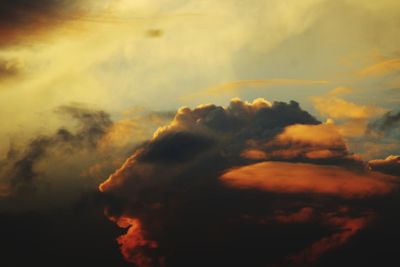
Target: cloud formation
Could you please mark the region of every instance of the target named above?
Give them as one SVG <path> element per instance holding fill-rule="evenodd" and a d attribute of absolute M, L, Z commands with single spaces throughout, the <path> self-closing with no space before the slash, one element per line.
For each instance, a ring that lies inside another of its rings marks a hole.
<path fill-rule="evenodd" d="M 77 106 L 64 106 L 57 109 L 57 113 L 61 113 L 64 116 L 69 117 L 76 121 L 78 126 L 76 132 L 63 127 L 59 128 L 53 135 L 44 135 L 38 136 L 32 139 L 23 151 L 19 151 L 15 148 L 11 146 L 7 159 L 7 169 L 6 174 L 9 178 L 12 191 L 17 194 L 24 194 L 34 191 L 37 185 L 36 179 L 38 174 L 35 168 L 37 164 L 51 153 L 74 153 L 78 150 L 92 150 L 96 148 L 99 141 L 106 133 L 112 124 L 109 114 L 102 111 L 89 109 Z"/>
<path fill-rule="evenodd" d="M 320 123 L 296 103 L 269 102 L 259 98 L 251 103 L 235 99 L 226 107 L 203 105 L 194 109 L 180 108 L 173 121 L 155 132 L 152 139 L 142 145 L 126 160 L 124 164 L 99 186 L 100 191 L 113 198 L 106 207 L 107 216 L 124 228 L 128 228 L 127 233 L 118 238 L 121 251 L 126 260 L 142 267 L 157 266 L 219 266 L 236 264 L 250 266 L 274 266 L 282 264 L 301 265 L 315 262 L 327 252 L 345 244 L 350 238 L 369 225 L 371 212 L 369 208 L 355 202 L 370 198 L 381 198 L 397 189 L 396 177 L 368 170 L 367 165 L 348 151 L 346 144 L 332 125 Z M 288 243 L 283 235 L 299 237 L 299 241 Z M 300 237 L 299 228 L 305 236 Z"/>

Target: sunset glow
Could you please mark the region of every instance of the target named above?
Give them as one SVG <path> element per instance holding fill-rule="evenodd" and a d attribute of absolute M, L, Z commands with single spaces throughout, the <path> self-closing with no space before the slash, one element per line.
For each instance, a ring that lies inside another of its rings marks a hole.
<path fill-rule="evenodd" d="M 400 238 L 400 108 L 400 1 L 396 0 L 245 0 L 1 0 L 0 8 L 0 265 L 6 267 L 34 266 L 89 267 L 275 267 L 400 266 L 397 249 Z"/>

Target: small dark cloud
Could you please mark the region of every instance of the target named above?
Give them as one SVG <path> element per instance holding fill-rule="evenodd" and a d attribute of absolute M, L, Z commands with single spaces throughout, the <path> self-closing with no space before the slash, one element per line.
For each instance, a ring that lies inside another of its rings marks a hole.
<path fill-rule="evenodd" d="M 5 60 L 0 59 L 0 82 L 8 79 L 14 77 L 20 73 L 20 64 L 15 60 Z"/>
<path fill-rule="evenodd" d="M 148 29 L 146 32 L 146 36 L 150 38 L 158 38 L 162 37 L 164 33 L 163 32 L 161 29 Z"/>

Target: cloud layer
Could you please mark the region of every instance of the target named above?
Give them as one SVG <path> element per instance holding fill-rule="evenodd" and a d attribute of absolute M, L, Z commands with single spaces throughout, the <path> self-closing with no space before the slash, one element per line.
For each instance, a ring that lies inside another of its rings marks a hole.
<path fill-rule="evenodd" d="M 397 179 L 393 176 L 370 171 L 367 165 L 349 152 L 344 141 L 332 125 L 320 123 L 296 103 L 269 102 L 259 98 L 251 103 L 235 99 L 226 107 L 205 104 L 194 109 L 181 108 L 171 123 L 157 130 L 152 139 L 137 149 L 116 172 L 100 185 L 100 192 L 113 197 L 106 209 L 106 214 L 121 227 L 128 229 L 126 234 L 118 238 L 122 253 L 126 260 L 142 267 L 159 266 L 216 266 L 237 264 L 244 266 L 272 266 L 284 264 L 299 265 L 314 263 L 328 252 L 346 244 L 349 239 L 370 224 L 376 212 L 363 205 L 363 201 L 369 198 L 382 198 L 397 189 Z M 294 236 L 298 236 L 299 242 L 285 242 Z"/>

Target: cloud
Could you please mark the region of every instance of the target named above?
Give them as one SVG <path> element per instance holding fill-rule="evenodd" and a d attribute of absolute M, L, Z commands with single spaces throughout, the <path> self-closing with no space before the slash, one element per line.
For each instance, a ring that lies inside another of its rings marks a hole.
<path fill-rule="evenodd" d="M 395 186 L 392 182 L 392 177 L 377 173 L 361 173 L 347 170 L 341 167 L 298 163 L 276 162 L 263 162 L 258 164 L 249 165 L 228 171 L 221 176 L 221 181 L 228 186 L 241 189 L 255 189 L 269 192 L 289 194 L 304 194 L 309 193 L 331 195 L 346 197 L 363 197 L 378 194 L 385 194 L 391 191 Z"/>
<path fill-rule="evenodd" d="M 69 154 L 74 153 L 78 150 L 92 150 L 96 148 L 99 141 L 106 133 L 111 126 L 112 122 L 109 115 L 103 111 L 93 110 L 78 106 L 64 106 L 57 109 L 56 111 L 64 116 L 70 117 L 77 122 L 77 128 L 75 132 L 63 127 L 59 128 L 53 135 L 40 135 L 32 139 L 23 151 L 18 151 L 12 147 L 9 152 L 7 162 L 8 167 L 7 176 L 9 177 L 12 191 L 16 194 L 22 194 L 34 191 L 37 185 L 36 179 L 39 174 L 35 169 L 37 164 L 48 156 L 48 153 L 55 153 L 54 150 Z"/>
<path fill-rule="evenodd" d="M 250 88 L 262 88 L 284 86 L 307 85 L 315 85 L 328 84 L 330 81 L 320 80 L 308 80 L 286 79 L 267 79 L 263 80 L 242 80 L 225 83 L 217 85 L 218 86 L 211 87 L 203 91 L 198 92 L 191 95 L 185 96 L 182 98 L 190 98 L 202 96 L 212 96 L 232 93 L 236 93 L 240 90 L 244 90 Z"/>
<path fill-rule="evenodd" d="M 337 129 L 334 125 L 330 124 L 308 125 L 297 124 L 287 127 L 276 139 L 279 144 L 299 143 L 311 145 L 320 146 L 325 148 L 330 146 L 335 147 L 342 147 L 344 150 L 345 145 L 342 137 Z"/>
<path fill-rule="evenodd" d="M 365 132 L 363 136 L 358 140 L 357 139 L 359 149 L 365 153 L 367 159 L 381 158 L 391 154 L 396 154 L 400 148 L 399 144 L 398 139 L 400 135 L 400 126 L 399 113 L 393 110 L 388 112 L 377 118 L 372 119 L 367 123 Z"/>
<path fill-rule="evenodd" d="M 16 60 L 0 60 L 0 82 L 1 82 L 10 78 L 12 78 L 19 74 L 21 70 L 22 64 Z"/>
<path fill-rule="evenodd" d="M 156 262 L 149 256 L 147 254 L 148 252 L 157 248 L 158 244 L 154 241 L 146 240 L 144 237 L 143 232 L 140 221 L 136 219 L 132 219 L 125 217 L 115 219 L 115 221 L 119 227 L 124 228 L 128 228 L 127 233 L 118 237 L 117 241 L 121 246 L 121 251 L 125 259 L 129 262 L 135 263 L 138 266 L 148 267 L 155 266 L 162 266 L 162 261 Z"/>
<path fill-rule="evenodd" d="M 224 266 L 229 265 L 252 266 L 276 266 L 287 263 L 300 266 L 314 263 L 328 252 L 346 244 L 350 238 L 369 225 L 372 207 L 362 204 L 373 198 L 383 198 L 395 192 L 397 185 L 396 177 L 368 170 L 366 164 L 349 152 L 345 143 L 333 126 L 319 122 L 296 103 L 269 102 L 259 98 L 251 103 L 234 98 L 227 107 L 212 105 L 202 105 L 194 109 L 180 108 L 171 123 L 158 129 L 150 140 L 144 143 L 105 181 L 99 187 L 100 191 L 113 199 L 106 206 L 106 215 L 121 227 L 127 229 L 127 233 L 118 238 L 121 252 L 126 260 L 142 267 L 157 266 Z M 283 151 L 301 150 L 297 155 L 288 157 L 278 152 Z M 299 242 L 288 242 L 294 235 Z"/>
<path fill-rule="evenodd" d="M 400 176 L 400 156 L 391 155 L 386 158 L 387 159 L 379 160 L 372 160 L 368 162 L 371 169 L 375 171 L 377 171 L 388 174 L 398 176 Z"/>
<path fill-rule="evenodd" d="M 382 117 L 372 122 L 367 126 L 369 126 L 369 130 L 377 130 L 381 132 L 385 132 L 388 133 L 400 127 L 400 112 L 388 111 L 390 112 L 385 113 Z"/>
<path fill-rule="evenodd" d="M 124 112 L 123 117 L 113 122 L 113 124 L 107 132 L 101 139 L 99 143 L 100 149 L 107 149 L 111 146 L 123 149 L 130 146 L 134 143 L 139 143 L 145 141 L 151 133 L 161 125 L 168 124 L 174 117 L 175 113 L 167 111 L 152 111 L 141 108 L 134 108 Z"/>
<path fill-rule="evenodd" d="M 267 141 L 263 140 L 261 142 L 253 140 L 247 141 L 247 148 L 241 153 L 242 157 L 258 161 L 260 160 L 289 161 L 306 162 L 324 164 L 337 164 L 355 166 L 359 165 L 357 157 L 349 152 L 347 145 L 335 124 L 327 123 L 314 125 L 296 124 L 288 126 L 280 133 L 270 140 Z"/>
<path fill-rule="evenodd" d="M 82 3 L 78 4 L 78 1 L 71 1 L 63 0 L 59 1 L 45 0 L 32 1 L 26 0 L 12 1 L 14 0 L 6 0 L 1 2 L 0 7 L 0 46 L 8 45 L 27 41 L 38 38 L 41 34 L 60 26 L 66 22 L 79 18 L 83 12 Z"/>
<path fill-rule="evenodd" d="M 180 160 L 189 161 L 199 154 L 199 152 L 212 151 L 219 147 L 229 155 L 242 152 L 246 141 L 269 139 L 284 129 L 287 125 L 299 123 L 306 124 L 318 124 L 317 120 L 299 107 L 298 103 L 292 101 L 289 105 L 278 101 L 272 104 L 262 99 L 257 99 L 251 103 L 245 102 L 238 99 L 233 99 L 227 108 L 220 107 L 213 105 L 204 105 L 194 109 L 184 108 L 179 109 L 174 119 L 169 125 L 160 128 L 154 133 L 154 138 L 150 141 L 140 150 L 127 160 L 126 165 L 138 165 L 139 169 L 143 168 L 148 169 L 157 168 L 154 163 L 166 161 L 177 164 Z M 136 172 L 134 168 L 121 168 L 121 172 L 127 172 L 112 176 L 99 187 L 103 190 L 108 190 L 107 188 L 112 188 L 114 183 L 121 183 L 120 179 L 130 179 L 130 171 Z"/>
<path fill-rule="evenodd" d="M 164 33 L 163 32 L 161 29 L 150 29 L 146 31 L 146 36 L 148 36 L 150 38 L 158 38 L 162 37 Z"/>
<path fill-rule="evenodd" d="M 383 113 L 383 109 L 372 105 L 360 105 L 343 99 L 338 97 L 338 95 L 349 92 L 351 90 L 339 87 L 331 91 L 327 96 L 319 97 L 314 97 L 313 100 L 315 108 L 323 115 L 333 119 L 365 119 L 373 117 L 379 115 Z"/>
<path fill-rule="evenodd" d="M 323 96 L 312 97 L 313 104 L 316 110 L 323 116 L 327 118 L 327 122 L 333 124 L 342 136 L 352 141 L 364 136 L 368 128 L 368 125 L 371 120 L 375 119 L 385 113 L 385 109 L 375 105 L 365 105 L 356 103 L 343 99 L 340 95 L 352 93 L 354 90 L 348 87 L 337 87 Z M 349 144 L 353 145 L 353 141 Z"/>
<path fill-rule="evenodd" d="M 359 73 L 360 76 L 368 76 L 366 77 L 373 76 L 381 76 L 389 74 L 394 73 L 400 70 L 400 58 L 391 58 L 393 59 L 388 59 L 368 66 L 360 70 Z"/>

